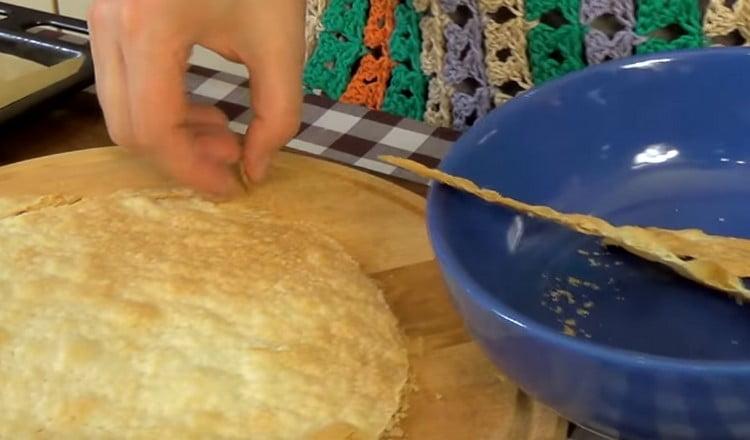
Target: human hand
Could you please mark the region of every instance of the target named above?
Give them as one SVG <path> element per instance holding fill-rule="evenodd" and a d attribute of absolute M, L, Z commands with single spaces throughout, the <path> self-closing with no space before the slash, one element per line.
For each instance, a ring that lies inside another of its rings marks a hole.
<path fill-rule="evenodd" d="M 195 4 L 179 0 L 94 0 L 88 15 L 97 91 L 110 136 L 114 142 L 153 159 L 160 167 L 180 182 L 203 192 L 225 194 L 236 188 L 236 180 L 230 166 L 240 160 L 248 177 L 255 182 L 262 181 L 274 153 L 294 136 L 299 126 L 302 100 L 301 78 L 304 61 L 305 0 L 215 0 Z M 189 103 L 184 88 L 184 74 L 193 44 L 199 44 L 233 61 L 244 64 L 250 72 L 251 105 L 254 115 L 243 141 L 229 130 L 227 117 L 216 107 Z"/>

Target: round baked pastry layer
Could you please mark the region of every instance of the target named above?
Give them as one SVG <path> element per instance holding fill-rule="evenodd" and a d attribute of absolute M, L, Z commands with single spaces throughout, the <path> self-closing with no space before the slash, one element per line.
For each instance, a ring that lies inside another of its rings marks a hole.
<path fill-rule="evenodd" d="M 361 438 L 376 438 L 389 427 L 400 406 L 408 368 L 407 354 L 395 319 L 378 288 L 338 243 L 307 225 L 278 221 L 270 213 L 255 212 L 236 204 L 216 204 L 182 192 L 140 191 L 89 198 L 42 198 L 26 208 L 11 209 L 5 200 L 0 229 L 0 438 L 227 438 L 292 439 L 315 437 L 317 433 L 354 431 Z"/>

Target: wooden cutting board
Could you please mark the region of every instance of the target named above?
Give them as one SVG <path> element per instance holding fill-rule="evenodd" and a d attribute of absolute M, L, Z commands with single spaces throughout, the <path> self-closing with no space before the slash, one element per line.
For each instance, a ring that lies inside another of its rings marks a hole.
<path fill-rule="evenodd" d="M 410 394 L 407 414 L 400 427 L 408 439 L 467 439 L 557 440 L 565 438 L 567 424 L 551 410 L 529 398 L 489 363 L 465 332 L 461 320 L 452 306 L 429 244 L 424 223 L 425 203 L 424 199 L 394 184 L 350 168 L 290 153 L 281 153 L 276 159 L 268 181 L 243 197 L 242 203 L 274 210 L 281 218 L 303 219 L 315 223 L 339 240 L 381 286 L 388 301 L 407 335 L 416 390 Z M 0 196 L 39 195 L 53 193 L 85 195 L 102 194 L 125 188 L 169 187 L 174 185 L 150 165 L 119 148 L 109 147 L 60 154 L 0 167 Z"/>

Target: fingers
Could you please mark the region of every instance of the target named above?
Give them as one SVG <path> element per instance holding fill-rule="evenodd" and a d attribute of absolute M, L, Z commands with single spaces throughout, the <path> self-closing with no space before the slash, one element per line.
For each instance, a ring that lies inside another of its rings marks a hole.
<path fill-rule="evenodd" d="M 239 161 L 241 157 L 241 151 L 238 147 L 240 141 L 237 135 L 224 126 L 212 125 L 195 125 L 191 124 L 190 127 L 194 141 L 194 149 L 197 155 L 209 161 L 227 164 L 233 164 Z"/>
<path fill-rule="evenodd" d="M 226 163 L 233 163 L 238 161 L 241 155 L 240 140 L 237 135 L 228 128 L 228 119 L 222 111 L 213 106 L 201 104 L 191 104 L 188 110 L 186 125 L 191 129 L 194 137 L 194 146 L 198 154 L 206 159 Z"/>
<path fill-rule="evenodd" d="M 217 109 L 211 109 L 204 106 L 190 106 L 183 90 L 183 78 L 191 36 L 161 21 L 152 19 L 146 3 L 105 0 L 96 0 L 88 12 L 96 76 L 96 86 L 109 132 L 115 142 L 149 156 L 178 181 L 204 192 L 223 193 L 234 189 L 236 182 L 226 163 L 238 160 L 240 148 L 239 141 L 228 132 L 226 117 Z"/>
<path fill-rule="evenodd" d="M 203 104 L 193 104 L 189 107 L 186 119 L 187 124 L 206 125 L 213 125 L 226 126 L 228 122 L 228 119 L 224 113 L 214 106 Z"/>
<path fill-rule="evenodd" d="M 248 175 L 252 181 L 259 182 L 264 179 L 273 155 L 283 146 L 296 135 L 299 128 L 302 98 L 301 93 L 301 83 L 293 78 L 281 79 L 267 72 L 254 72 L 252 83 L 252 107 L 255 113 L 246 133 L 243 163 Z"/>
<path fill-rule="evenodd" d="M 252 108 L 255 114 L 246 134 L 243 163 L 247 174 L 253 182 L 260 182 L 265 176 L 274 153 L 295 136 L 299 128 L 302 104 L 302 75 L 304 59 L 304 2 L 280 2 L 279 7 L 290 8 L 289 12 L 266 8 L 253 12 L 257 15 L 270 14 L 268 18 L 259 17 L 255 22 L 253 41 L 253 47 L 244 47 L 238 44 L 240 57 L 250 70 Z M 273 17 L 280 13 L 290 21 L 285 28 L 279 29 Z"/>
<path fill-rule="evenodd" d="M 183 144 L 171 141 L 181 133 L 183 126 L 187 121 L 189 107 L 187 99 L 183 91 L 183 74 L 186 67 L 187 51 L 181 41 L 168 39 L 159 32 L 143 32 L 154 40 L 150 41 L 135 34 L 123 40 L 123 50 L 126 62 L 126 72 L 128 79 L 128 91 L 130 106 L 130 115 L 136 142 L 140 144 L 166 143 L 165 147 L 175 149 L 187 147 Z"/>
<path fill-rule="evenodd" d="M 183 86 L 183 79 L 188 53 L 188 45 L 158 32 L 150 33 L 148 40 L 136 38 L 123 45 L 129 82 L 130 115 L 136 144 L 149 146 L 157 161 L 177 180 L 205 192 L 222 194 L 235 190 L 237 183 L 226 162 L 238 156 L 239 145 L 236 139 L 222 131 L 221 125 L 226 123 L 225 117 L 203 107 L 190 107 Z M 204 129 L 191 126 L 191 122 L 195 125 Z"/>
<path fill-rule="evenodd" d="M 108 0 L 96 0 L 88 12 L 97 91 L 111 138 L 116 143 L 151 157 L 166 171 L 180 182 L 207 193 L 228 193 L 236 187 L 235 181 L 226 164 L 239 159 L 239 142 L 231 134 L 226 126 L 226 117 L 217 109 L 211 109 L 204 106 L 189 106 L 183 91 L 183 75 L 186 64 L 188 46 L 186 41 L 159 31 L 164 27 L 146 22 L 137 2 L 120 2 Z"/>
<path fill-rule="evenodd" d="M 122 51 L 116 40 L 118 21 L 118 11 L 114 3 L 104 0 L 97 0 L 92 4 L 88 14 L 88 18 L 91 40 L 91 46 L 95 72 L 95 85 L 98 99 L 101 105 L 110 137 L 115 144 L 122 145 L 131 144 L 133 135 L 129 112 L 130 108 L 127 89 L 127 81 Z"/>
<path fill-rule="evenodd" d="M 96 0 L 89 13 L 98 92 L 109 131 L 115 142 L 149 156 L 180 182 L 205 192 L 225 193 L 236 188 L 236 180 L 228 165 L 242 158 L 246 173 L 255 182 L 262 180 L 274 153 L 291 139 L 298 131 L 302 101 L 302 73 L 304 58 L 304 2 L 293 0 L 280 1 L 274 8 L 267 8 L 263 2 L 226 1 L 211 3 L 210 14 L 192 13 L 177 1 L 168 2 Z M 216 107 L 189 104 L 184 90 L 183 77 L 190 47 L 197 42 L 211 45 L 220 52 L 244 63 L 251 72 L 252 106 L 255 113 L 242 147 L 236 136 L 229 130 L 227 117 Z"/>

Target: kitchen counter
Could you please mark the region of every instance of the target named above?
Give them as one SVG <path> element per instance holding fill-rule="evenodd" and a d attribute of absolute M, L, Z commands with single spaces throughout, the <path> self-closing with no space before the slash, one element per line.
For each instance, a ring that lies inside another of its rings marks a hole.
<path fill-rule="evenodd" d="M 65 97 L 58 101 L 33 110 L 27 114 L 0 125 L 0 166 L 32 158 L 74 150 L 111 145 L 112 141 L 108 136 L 103 117 L 95 95 L 84 92 Z"/>

